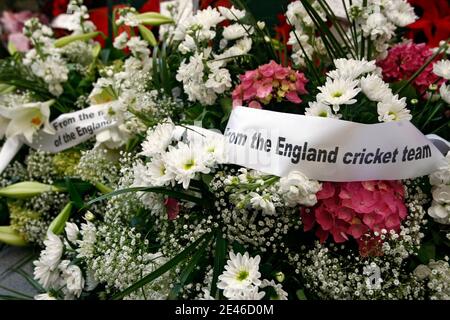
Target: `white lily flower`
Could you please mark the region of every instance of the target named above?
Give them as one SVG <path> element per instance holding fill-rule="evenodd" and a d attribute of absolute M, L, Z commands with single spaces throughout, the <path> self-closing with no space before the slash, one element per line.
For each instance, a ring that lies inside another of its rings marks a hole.
<path fill-rule="evenodd" d="M 0 114 L 4 117 L 10 119 L 5 131 L 6 137 L 11 137 L 19 135 L 23 135 L 30 144 L 33 139 L 33 135 L 40 129 L 47 133 L 52 134 L 56 131 L 51 127 L 49 122 L 50 112 L 50 106 L 53 104 L 54 100 L 50 100 L 45 102 L 38 102 L 28 103 L 11 108 L 3 108 Z"/>

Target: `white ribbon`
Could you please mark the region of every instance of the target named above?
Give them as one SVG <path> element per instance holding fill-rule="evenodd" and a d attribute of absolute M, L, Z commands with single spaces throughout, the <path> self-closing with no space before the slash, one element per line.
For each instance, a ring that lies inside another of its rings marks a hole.
<path fill-rule="evenodd" d="M 301 171 L 310 178 L 325 181 L 342 181 L 393 180 L 413 178 L 430 174 L 446 164 L 445 156 L 423 134 L 408 121 L 393 122 L 368 125 L 329 118 L 303 116 L 242 107 L 237 107 L 232 111 L 225 133 L 228 146 L 230 163 L 243 166 L 279 176 L 285 176 L 292 170 Z"/>
<path fill-rule="evenodd" d="M 63 114 L 50 123 L 51 127 L 55 130 L 55 134 L 50 134 L 40 131 L 33 137 L 33 142 L 29 143 L 19 136 L 15 136 L 7 139 L 4 144 L 0 152 L 0 174 L 4 170 L 20 149 L 24 143 L 36 150 L 40 150 L 52 153 L 56 153 L 67 149 L 77 145 L 89 139 L 99 132 L 115 125 L 115 122 L 106 116 L 110 104 L 106 103 L 107 104 L 95 105 L 75 112 Z"/>

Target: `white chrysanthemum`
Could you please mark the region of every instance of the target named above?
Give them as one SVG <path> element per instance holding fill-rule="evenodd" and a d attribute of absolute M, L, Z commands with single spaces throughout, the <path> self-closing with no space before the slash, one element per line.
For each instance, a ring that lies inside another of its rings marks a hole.
<path fill-rule="evenodd" d="M 360 84 L 362 91 L 371 101 L 380 102 L 384 100 L 390 99 L 392 96 L 392 91 L 389 87 L 388 84 L 383 81 L 382 78 L 375 74 L 371 74 L 367 76 L 362 78 L 361 79 Z"/>
<path fill-rule="evenodd" d="M 250 192 L 249 194 L 252 198 L 250 199 L 250 203 L 254 209 L 258 210 L 262 210 L 263 213 L 270 215 L 274 215 L 276 211 L 275 212 L 275 207 L 273 203 L 270 199 L 269 196 L 262 196 L 255 192 Z"/>
<path fill-rule="evenodd" d="M 336 69 L 326 74 L 331 78 L 336 79 L 341 78 L 351 80 L 353 80 L 364 74 L 375 71 L 376 68 L 375 61 L 368 61 L 364 58 L 361 60 L 340 58 L 334 60 L 334 62 Z"/>
<path fill-rule="evenodd" d="M 309 102 L 309 107 L 305 109 L 305 116 L 330 117 L 333 118 L 337 117 L 333 114 L 331 107 L 327 105 L 320 102 Z"/>
<path fill-rule="evenodd" d="M 173 174 L 175 179 L 178 183 L 183 185 L 183 188 L 187 189 L 191 179 L 193 179 L 197 173 L 209 173 L 211 169 L 206 166 L 206 161 L 205 153 L 200 149 L 191 147 L 190 145 L 181 142 L 175 147 L 171 147 L 167 153 L 162 156 L 162 161 L 164 161 L 169 171 Z"/>
<path fill-rule="evenodd" d="M 66 260 L 61 262 L 59 268 L 62 275 L 62 279 L 67 289 L 70 294 L 76 297 L 80 296 L 83 290 L 85 282 L 80 268 L 76 265 L 70 264 L 70 261 Z"/>
<path fill-rule="evenodd" d="M 286 15 L 288 23 L 292 25 L 297 29 L 303 29 L 303 25 L 310 28 L 314 27 L 314 23 L 307 11 L 301 2 L 302 1 L 295 1 L 288 4 Z M 315 0 L 312 5 L 322 20 L 326 20 L 326 17 L 322 9 Z"/>
<path fill-rule="evenodd" d="M 279 191 L 282 195 L 287 205 L 293 207 L 297 205 L 314 206 L 317 202 L 316 194 L 321 188 L 321 184 L 317 181 L 308 179 L 304 174 L 298 171 L 291 171 L 287 177 L 280 178 L 280 184 Z"/>
<path fill-rule="evenodd" d="M 44 289 L 52 289 L 55 285 L 59 283 L 59 272 L 57 268 L 51 268 L 54 266 L 49 265 L 47 261 L 41 259 L 33 262 L 34 266 L 34 278 L 41 284 Z"/>
<path fill-rule="evenodd" d="M 223 33 L 223 37 L 227 40 L 235 40 L 241 38 L 245 36 L 249 36 L 254 33 L 253 32 L 253 27 L 249 25 L 245 25 L 237 23 L 235 23 L 224 28 Z"/>
<path fill-rule="evenodd" d="M 43 294 L 39 294 L 34 296 L 34 300 L 57 300 L 56 298 L 49 293 L 45 293 Z"/>
<path fill-rule="evenodd" d="M 251 286 L 250 288 L 243 290 L 236 291 L 232 291 L 233 293 L 227 298 L 230 300 L 261 300 L 265 296 L 265 292 L 263 291 L 259 291 L 259 288 L 256 286 Z"/>
<path fill-rule="evenodd" d="M 261 260 L 260 256 L 258 254 L 255 258 L 249 256 L 248 251 L 243 255 L 239 253 L 237 255 L 230 251 L 229 255 L 230 259 L 227 261 L 227 265 L 225 266 L 225 270 L 218 278 L 217 288 L 224 290 L 224 296 L 228 298 L 235 296 L 241 291 L 244 291 L 250 289 L 254 286 L 258 286 L 261 284 L 259 268 L 259 264 Z"/>
<path fill-rule="evenodd" d="M 347 104 L 352 104 L 356 103 L 357 99 L 354 99 L 361 89 L 357 88 L 358 82 L 357 80 L 339 79 L 334 79 L 327 78 L 325 85 L 318 88 L 320 92 L 317 96 L 317 100 L 319 101 L 333 106 L 333 109 L 336 113 L 339 109 L 338 105 Z"/>
<path fill-rule="evenodd" d="M 158 157 L 154 157 L 151 162 L 146 165 L 146 174 L 147 174 L 152 186 L 162 186 L 170 184 L 174 179 L 174 175 L 171 171 L 167 169 L 165 162 Z"/>
<path fill-rule="evenodd" d="M 171 142 L 172 141 L 172 137 L 175 127 L 171 120 L 169 120 L 159 124 L 154 128 L 148 129 L 146 140 L 142 144 L 142 151 L 140 154 L 148 157 L 152 157 L 159 154 L 164 153 Z"/>
<path fill-rule="evenodd" d="M 59 264 L 64 248 L 63 244 L 60 238 L 52 232 L 48 230 L 46 240 L 44 240 L 45 249 L 41 253 L 40 259 L 46 262 L 52 269 L 56 269 Z"/>
<path fill-rule="evenodd" d="M 78 226 L 75 223 L 67 222 L 65 228 L 65 230 L 68 240 L 72 242 L 76 242 L 78 239 L 79 234 L 80 234 Z"/>
<path fill-rule="evenodd" d="M 450 105 L 450 85 L 448 85 L 442 84 L 439 91 L 441 97 L 446 103 Z"/>
<path fill-rule="evenodd" d="M 414 12 L 414 8 L 405 0 L 391 0 L 386 2 L 386 7 L 384 11 L 389 20 L 391 21 L 396 25 L 400 27 L 404 27 L 414 22 L 417 18 Z"/>
<path fill-rule="evenodd" d="M 214 167 L 218 164 L 222 164 L 227 162 L 226 141 L 225 137 L 221 135 L 206 135 L 206 137 L 202 137 L 193 141 L 196 149 L 200 150 L 204 153 L 205 157 L 205 165 L 209 167 Z"/>
<path fill-rule="evenodd" d="M 240 10 L 235 8 L 234 5 L 230 8 L 228 8 L 221 6 L 219 6 L 218 9 L 222 16 L 223 16 L 227 19 L 233 21 L 238 21 L 244 18 L 246 13 L 244 10 Z"/>
<path fill-rule="evenodd" d="M 274 280 L 269 281 L 265 279 L 262 282 L 260 287 L 262 288 L 271 287 L 273 288 L 275 292 L 275 296 L 270 296 L 269 298 L 272 300 L 287 300 L 288 294 L 286 291 L 284 291 L 281 284 L 276 284 Z"/>
<path fill-rule="evenodd" d="M 433 64 L 433 72 L 438 76 L 443 78 L 447 80 L 450 80 L 450 60 L 446 59 L 448 60 L 441 60 Z"/>
<path fill-rule="evenodd" d="M 394 95 L 391 99 L 382 101 L 377 104 L 377 111 L 379 116 L 378 119 L 381 122 L 397 121 L 406 120 L 411 120 L 412 118 L 410 111 L 407 107 L 406 102 L 406 97 L 398 99 L 398 95 Z"/>

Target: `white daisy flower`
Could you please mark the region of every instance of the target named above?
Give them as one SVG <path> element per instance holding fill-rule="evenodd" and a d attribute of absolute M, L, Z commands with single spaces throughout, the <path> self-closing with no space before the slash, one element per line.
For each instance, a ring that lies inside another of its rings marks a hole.
<path fill-rule="evenodd" d="M 169 151 L 162 156 L 162 160 L 166 163 L 167 169 L 172 172 L 176 181 L 184 186 L 183 188 L 187 189 L 191 179 L 193 179 L 197 173 L 209 173 L 211 169 L 206 166 L 205 155 L 203 151 L 196 148 L 191 148 L 188 144 L 180 142 L 177 147 L 169 148 Z"/>
<path fill-rule="evenodd" d="M 350 59 L 341 58 L 333 60 L 337 69 L 326 74 L 331 78 L 334 79 L 342 78 L 350 80 L 353 80 L 364 74 L 375 71 L 376 68 L 375 61 L 368 61 L 363 58 L 362 60 Z"/>
<path fill-rule="evenodd" d="M 387 83 L 384 82 L 380 76 L 372 74 L 365 77 L 361 78 L 360 85 L 363 93 L 372 101 L 380 102 L 384 100 L 391 99 L 392 97 L 392 92 Z"/>
<path fill-rule="evenodd" d="M 330 117 L 333 118 L 337 117 L 333 114 L 331 107 L 323 103 L 319 102 L 309 102 L 309 107 L 305 109 L 305 116 Z"/>
<path fill-rule="evenodd" d="M 442 84 L 439 91 L 440 93 L 441 98 L 448 104 L 450 105 L 450 85 L 448 85 Z"/>
<path fill-rule="evenodd" d="M 168 170 L 166 165 L 164 161 L 158 157 L 154 157 L 151 162 L 146 165 L 146 174 L 151 183 L 152 186 L 162 186 L 170 184 L 171 181 L 173 181 L 174 177 L 173 173 L 169 170 Z"/>
<path fill-rule="evenodd" d="M 172 141 L 172 137 L 175 127 L 171 120 L 169 120 L 159 124 L 154 128 L 148 129 L 146 140 L 142 144 L 142 151 L 140 154 L 148 157 L 152 157 L 156 155 L 164 152 Z"/>
<path fill-rule="evenodd" d="M 34 296 L 34 300 L 57 300 L 56 298 L 49 293 L 45 293 L 43 294 L 39 294 Z"/>
<path fill-rule="evenodd" d="M 411 120 L 412 118 L 410 111 L 406 107 L 406 98 L 398 99 L 398 95 L 394 95 L 391 99 L 380 102 L 377 105 L 377 110 L 379 115 L 378 120 L 381 122 L 397 121 L 406 120 Z"/>
<path fill-rule="evenodd" d="M 433 72 L 438 76 L 443 78 L 447 80 L 450 80 L 450 60 L 441 60 L 433 64 Z"/>
<path fill-rule="evenodd" d="M 358 82 L 357 80 L 340 79 L 333 79 L 327 78 L 325 85 L 318 88 L 320 92 L 317 96 L 317 100 L 327 104 L 332 105 L 335 112 L 339 111 L 339 106 L 343 104 L 353 104 L 357 102 L 355 96 L 359 93 L 361 89 L 357 88 Z"/>
<path fill-rule="evenodd" d="M 265 279 L 264 279 L 260 287 L 263 288 L 269 287 L 269 286 L 273 288 L 275 292 L 275 296 L 270 296 L 269 298 L 272 300 L 287 300 L 288 294 L 286 291 L 284 291 L 281 284 L 276 284 L 274 280 L 269 281 Z"/>
<path fill-rule="evenodd" d="M 255 258 L 249 256 L 248 251 L 243 255 L 239 253 L 237 255 L 230 251 L 229 255 L 230 259 L 227 261 L 227 265 L 225 266 L 225 270 L 218 278 L 217 288 L 224 290 L 224 296 L 228 298 L 235 296 L 241 291 L 244 291 L 250 289 L 254 286 L 258 286 L 261 284 L 259 268 L 259 264 L 261 260 L 260 256 L 258 254 Z"/>
<path fill-rule="evenodd" d="M 417 18 L 414 12 L 414 8 L 405 0 L 391 0 L 386 2 L 386 8 L 384 11 L 389 20 L 390 20 L 396 25 L 400 27 L 404 27 L 414 22 Z"/>

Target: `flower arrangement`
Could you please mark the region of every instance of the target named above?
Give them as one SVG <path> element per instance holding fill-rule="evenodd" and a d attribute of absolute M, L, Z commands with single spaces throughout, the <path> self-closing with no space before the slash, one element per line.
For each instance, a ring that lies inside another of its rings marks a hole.
<path fill-rule="evenodd" d="M 448 251 L 450 244 L 450 154 L 445 139 L 449 139 L 450 71 L 448 40 L 434 49 L 402 39 L 401 29 L 417 19 L 407 1 L 355 1 L 349 7 L 330 8 L 326 1 L 295 0 L 287 7 L 286 22 L 292 27 L 287 45 L 273 38 L 270 29 L 237 0 L 231 7 L 216 6 L 186 14 L 179 0 L 162 9 L 168 16 L 125 7 L 118 10 L 110 46 L 102 49 L 94 39 L 98 36 L 81 1 L 71 0 L 69 6 L 75 22 L 72 35 L 55 39 L 51 30 L 33 19 L 26 22 L 24 32 L 33 47 L 26 53 L 17 52 L 0 63 L 0 131 L 4 149 L 15 145 L 17 153 L 6 165 L 0 180 L 0 203 L 8 208 L 10 225 L 0 227 L 0 241 L 15 245 L 35 244 L 42 249 L 34 264 L 34 277 L 43 291 L 35 299 L 233 299 L 237 300 L 292 299 L 450 299 L 450 270 Z M 240 106 L 263 110 L 246 110 L 283 113 L 286 117 L 299 116 L 312 123 L 317 120 L 374 125 L 394 125 L 400 128 L 411 122 L 420 134 L 439 134 L 447 164 L 425 176 L 397 180 L 345 181 L 318 181 L 308 176 L 302 162 L 281 177 L 233 163 L 226 125 Z M 48 148 L 45 137 L 62 135 L 63 149 Z M 70 139 L 72 130 L 78 134 L 76 144 Z M 158 36 L 148 26 L 160 26 Z"/>

